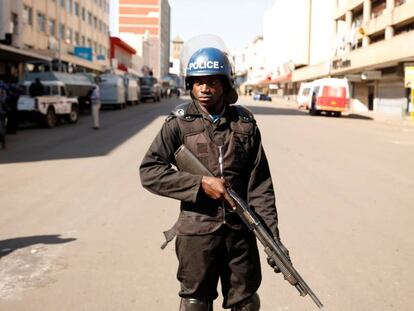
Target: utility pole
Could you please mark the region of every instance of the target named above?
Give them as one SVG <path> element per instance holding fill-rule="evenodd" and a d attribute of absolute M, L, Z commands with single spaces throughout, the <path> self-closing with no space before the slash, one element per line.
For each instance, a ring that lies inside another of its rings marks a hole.
<path fill-rule="evenodd" d="M 57 19 L 58 27 L 58 72 L 62 71 L 61 70 L 62 63 L 61 58 L 61 44 L 62 36 L 61 17 L 61 5 L 60 1 L 56 1 L 58 17 Z"/>

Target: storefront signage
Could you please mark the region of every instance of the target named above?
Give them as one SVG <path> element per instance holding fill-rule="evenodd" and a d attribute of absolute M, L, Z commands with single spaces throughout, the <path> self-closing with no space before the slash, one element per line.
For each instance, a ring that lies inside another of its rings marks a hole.
<path fill-rule="evenodd" d="M 414 89 L 414 66 L 406 66 L 405 69 L 405 78 L 404 82 L 405 88 L 410 88 Z"/>
<path fill-rule="evenodd" d="M 93 60 L 92 48 L 87 47 L 83 47 L 77 46 L 78 47 L 74 47 L 74 55 L 78 57 L 86 60 L 91 61 Z"/>
<path fill-rule="evenodd" d="M 337 59 L 332 61 L 332 67 L 333 69 L 337 69 L 349 67 L 351 66 L 351 60 L 347 59 Z"/>

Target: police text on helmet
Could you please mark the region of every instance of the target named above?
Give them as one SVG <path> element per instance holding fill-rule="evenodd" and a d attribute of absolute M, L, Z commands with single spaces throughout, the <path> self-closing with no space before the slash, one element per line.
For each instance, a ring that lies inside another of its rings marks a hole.
<path fill-rule="evenodd" d="M 203 61 L 199 62 L 195 62 L 189 63 L 188 69 L 190 70 L 205 69 L 219 69 L 220 67 L 220 65 L 218 61 Z M 222 66 L 221 67 L 222 69 Z"/>

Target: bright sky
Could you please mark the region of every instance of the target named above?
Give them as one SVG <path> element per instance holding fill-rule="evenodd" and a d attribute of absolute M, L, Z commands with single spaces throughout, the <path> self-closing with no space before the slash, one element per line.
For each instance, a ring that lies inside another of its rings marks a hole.
<path fill-rule="evenodd" d="M 258 35 L 262 35 L 263 21 L 264 13 L 266 9 L 271 7 L 275 0 L 169 0 L 171 11 L 171 41 L 178 35 L 185 41 L 196 35 L 209 33 L 218 35 L 223 39 L 230 49 L 237 53 L 246 46 L 248 42 Z M 111 18 L 111 26 L 113 27 L 112 23 L 115 18 Z M 111 0 L 113 3 L 117 0 Z"/>

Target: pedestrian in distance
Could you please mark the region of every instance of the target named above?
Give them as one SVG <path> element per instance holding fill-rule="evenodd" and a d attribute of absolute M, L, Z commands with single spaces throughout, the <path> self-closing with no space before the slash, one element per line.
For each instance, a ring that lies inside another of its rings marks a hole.
<path fill-rule="evenodd" d="M 6 109 L 7 93 L 8 89 L 6 84 L 2 81 L 0 81 L 0 142 L 2 149 L 6 149 L 6 126 L 7 122 L 6 113 Z"/>
<path fill-rule="evenodd" d="M 10 84 L 8 90 L 8 94 L 6 102 L 6 109 L 7 123 L 6 132 L 9 134 L 16 134 L 18 126 L 18 110 L 17 106 L 19 97 L 23 94 L 24 91 L 22 86 L 19 86 L 15 84 Z"/>
<path fill-rule="evenodd" d="M 90 96 L 91 108 L 92 115 L 93 121 L 93 129 L 97 129 L 96 130 L 100 128 L 100 119 L 99 117 L 101 105 L 100 90 L 99 86 L 96 84 L 94 87 Z"/>
<path fill-rule="evenodd" d="M 40 78 L 36 78 L 35 81 L 30 84 L 29 91 L 29 95 L 32 97 L 42 96 L 45 94 L 44 90 L 44 86 L 41 82 Z"/>
<path fill-rule="evenodd" d="M 181 210 L 177 223 L 166 234 L 167 242 L 176 235 L 176 252 L 178 260 L 177 278 L 180 283 L 180 311 L 213 311 L 213 301 L 218 297 L 217 286 L 220 279 L 223 298 L 223 309 L 257 311 L 260 307 L 260 300 L 257 291 L 261 282 L 261 266 L 255 236 L 232 210 L 234 203 L 227 191 L 228 185 L 243 197 L 265 224 L 270 234 L 282 245 L 280 241 L 274 191 L 268 163 L 262 146 L 261 135 L 253 114 L 246 108 L 236 105 L 238 98 L 232 79 L 233 71 L 226 53 L 221 49 L 213 47 L 206 47 L 198 50 L 190 57 L 186 71 L 186 88 L 190 90 L 191 102 L 178 105 L 166 119 L 160 131 L 149 148 L 140 166 L 140 175 L 143 186 L 153 193 L 180 200 Z M 213 173 L 214 177 L 196 175 L 175 169 L 174 153 L 184 144 Z M 288 250 L 283 246 L 284 253 L 289 258 Z M 269 262 L 273 267 L 275 262 Z"/>

